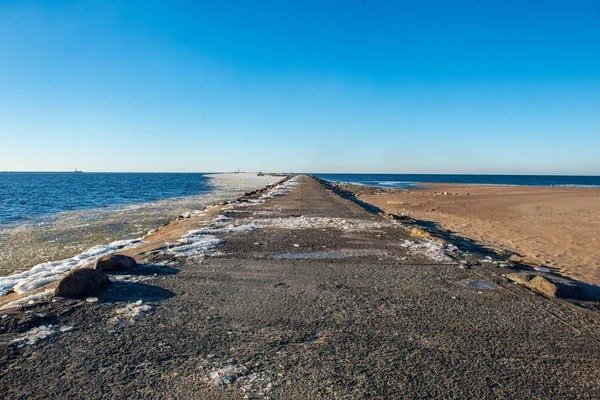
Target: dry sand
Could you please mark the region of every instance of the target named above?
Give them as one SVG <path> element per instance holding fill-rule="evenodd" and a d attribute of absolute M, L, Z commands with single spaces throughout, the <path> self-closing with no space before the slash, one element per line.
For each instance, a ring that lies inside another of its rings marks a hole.
<path fill-rule="evenodd" d="M 556 268 L 562 273 L 578 280 L 600 285 L 600 193 L 600 189 L 540 187 L 494 186 L 435 184 L 425 184 L 431 189 L 414 189 L 395 194 L 362 195 L 358 198 L 389 212 L 407 215 L 414 218 L 439 223 L 440 227 L 445 228 L 494 248 L 510 250 L 518 254 L 515 258 L 519 261 Z M 437 194 L 448 191 L 448 195 Z"/>

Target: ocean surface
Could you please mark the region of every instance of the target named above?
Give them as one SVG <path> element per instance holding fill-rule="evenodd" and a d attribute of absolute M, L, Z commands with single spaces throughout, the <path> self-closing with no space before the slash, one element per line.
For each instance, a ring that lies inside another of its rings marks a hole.
<path fill-rule="evenodd" d="M 0 173 L 0 276 L 29 269 L 40 263 L 68 258 L 99 245 L 107 245 L 115 241 L 139 238 L 151 230 L 174 219 L 182 213 L 201 209 L 215 202 L 234 199 L 246 192 L 261 188 L 282 178 L 249 174 L 156 173 Z"/>
<path fill-rule="evenodd" d="M 36 219 L 37 217 L 71 210 L 116 207 L 122 205 L 149 202 L 165 199 L 202 194 L 214 189 L 209 183 L 210 179 L 205 174 L 161 173 L 0 173 L 0 224 L 20 223 Z"/>
<path fill-rule="evenodd" d="M 313 174 L 316 176 L 329 181 L 361 184 L 365 185 L 389 188 L 412 188 L 427 185 L 418 185 L 425 183 L 472 184 L 487 185 L 503 185 L 536 186 L 579 187 L 600 188 L 600 176 L 563 176 L 541 175 L 468 175 L 458 174 L 454 175 L 436 174 Z"/>

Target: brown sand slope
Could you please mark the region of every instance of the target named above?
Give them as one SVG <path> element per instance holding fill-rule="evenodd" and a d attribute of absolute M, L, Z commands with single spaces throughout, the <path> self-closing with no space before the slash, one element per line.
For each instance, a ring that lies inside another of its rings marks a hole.
<path fill-rule="evenodd" d="M 600 285 L 600 249 L 598 237 L 600 233 L 600 189 L 498 186 L 427 184 L 431 189 L 415 189 L 396 194 L 362 195 L 360 199 L 393 213 L 403 213 L 417 219 L 437 222 L 443 227 L 492 247 L 507 249 L 519 254 L 519 261 L 559 268 L 561 272 L 576 279 Z M 435 194 L 448 191 L 448 195 Z"/>

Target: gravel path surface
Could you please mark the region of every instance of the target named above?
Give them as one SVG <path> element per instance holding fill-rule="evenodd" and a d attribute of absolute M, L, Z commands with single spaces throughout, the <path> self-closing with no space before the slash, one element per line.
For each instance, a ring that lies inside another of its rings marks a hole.
<path fill-rule="evenodd" d="M 0 398 L 120 399 L 133 398 L 181 399 L 296 398 L 529 398 L 600 398 L 600 326 L 597 313 L 585 312 L 569 303 L 544 298 L 508 281 L 486 266 L 467 268 L 453 261 L 452 249 L 434 248 L 429 256 L 409 245 L 413 239 L 399 223 L 379 217 L 328 191 L 308 177 L 301 176 L 289 191 L 257 201 L 224 206 L 209 228 L 193 234 L 185 246 L 193 246 L 209 236 L 216 238 L 200 252 L 152 252 L 152 262 L 113 278 L 114 282 L 96 300 L 80 301 L 60 299 L 27 307 L 24 311 L 0 311 Z"/>

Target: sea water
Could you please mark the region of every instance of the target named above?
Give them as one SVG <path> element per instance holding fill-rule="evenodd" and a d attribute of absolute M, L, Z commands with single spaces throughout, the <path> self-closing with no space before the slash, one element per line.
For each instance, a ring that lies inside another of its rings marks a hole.
<path fill-rule="evenodd" d="M 600 176 L 577 176 L 555 175 L 492 175 L 444 174 L 313 174 L 328 181 L 352 183 L 388 188 L 398 188 L 402 189 L 418 187 L 420 183 L 476 184 L 483 185 L 507 185 L 530 186 L 547 186 L 600 188 Z"/>

